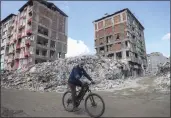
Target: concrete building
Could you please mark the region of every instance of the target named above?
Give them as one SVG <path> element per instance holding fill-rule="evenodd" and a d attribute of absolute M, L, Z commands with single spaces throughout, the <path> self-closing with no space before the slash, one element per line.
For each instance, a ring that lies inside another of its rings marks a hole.
<path fill-rule="evenodd" d="M 144 36 L 144 28 L 134 15 L 132 14 L 130 10 L 126 8 L 126 9 L 121 10 L 110 15 L 107 14 L 103 17 L 94 21 L 94 25 L 95 29 L 94 34 L 95 32 L 95 44 L 96 54 L 99 55 L 104 56 L 115 59 L 116 60 L 120 60 L 128 64 L 130 69 L 131 75 L 133 75 L 142 74 L 145 70 L 147 66 L 146 51 L 145 41 Z"/>
<path fill-rule="evenodd" d="M 8 57 L 9 45 L 6 45 L 9 43 L 9 39 L 11 32 L 11 25 L 15 16 L 16 16 L 15 14 L 11 14 L 9 15 L 3 20 L 3 24 L 1 26 L 1 69 L 3 69 L 8 65 L 6 65 Z"/>
<path fill-rule="evenodd" d="M 170 62 L 170 59 L 162 55 L 164 54 L 158 52 L 154 52 L 150 54 L 147 54 L 147 59 L 148 65 L 147 70 L 147 74 L 155 74 L 158 70 L 158 66 L 162 65 L 167 62 Z"/>
<path fill-rule="evenodd" d="M 67 31 L 68 27 L 67 25 L 68 19 L 67 21 L 68 16 L 62 11 L 52 3 L 42 0 L 43 1 L 33 0 L 35 1 L 29 0 L 26 4 L 19 9 L 19 13 L 18 14 L 13 16 L 12 21 L 10 26 L 10 30 L 9 34 L 7 33 L 6 45 L 6 49 L 4 46 L 4 49 L 7 53 L 7 58 L 6 56 L 7 61 L 3 64 L 7 65 L 4 67 L 9 70 L 17 69 L 21 69 L 29 66 L 30 65 L 42 62 L 51 61 L 52 61 L 59 58 L 65 58 L 65 54 L 67 53 Z M 4 26 L 6 22 L 5 17 L 5 19 L 1 21 L 2 28 L 2 32 L 4 30 Z M 4 38 L 0 39 L 3 40 Z"/>

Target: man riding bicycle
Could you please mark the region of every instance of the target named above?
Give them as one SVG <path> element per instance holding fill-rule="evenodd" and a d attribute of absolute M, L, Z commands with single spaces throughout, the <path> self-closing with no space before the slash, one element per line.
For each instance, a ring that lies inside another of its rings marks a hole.
<path fill-rule="evenodd" d="M 80 80 L 83 75 L 88 79 L 90 80 L 92 84 L 96 84 L 95 83 L 91 78 L 86 72 L 83 67 L 84 66 L 84 62 L 80 62 L 77 66 L 73 67 L 72 71 L 71 72 L 70 76 L 68 80 L 68 84 L 71 90 L 72 94 L 73 107 L 73 111 L 79 110 L 77 108 L 76 101 L 76 86 L 82 87 L 81 88 L 81 90 L 78 96 L 77 97 L 78 99 L 84 91 L 85 84 L 80 81 Z"/>

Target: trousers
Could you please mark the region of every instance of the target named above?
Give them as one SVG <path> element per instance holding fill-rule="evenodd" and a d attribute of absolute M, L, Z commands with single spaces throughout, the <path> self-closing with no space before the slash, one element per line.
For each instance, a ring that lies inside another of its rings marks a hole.
<path fill-rule="evenodd" d="M 84 91 L 84 87 L 85 87 L 83 83 L 79 80 L 78 81 L 72 82 L 68 82 L 68 86 L 70 87 L 72 96 L 72 102 L 73 100 L 72 104 L 73 102 L 73 107 L 77 107 L 76 103 L 76 99 L 79 99 L 83 93 Z M 76 94 L 76 86 L 82 87 L 81 88 L 81 90 L 79 94 L 78 95 L 77 97 Z"/>

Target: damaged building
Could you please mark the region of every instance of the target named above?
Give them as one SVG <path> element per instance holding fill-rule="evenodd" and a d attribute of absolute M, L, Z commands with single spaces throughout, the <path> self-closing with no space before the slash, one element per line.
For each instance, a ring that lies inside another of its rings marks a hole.
<path fill-rule="evenodd" d="M 1 21 L 1 33 L 2 35 L 1 40 L 1 44 L 3 41 L 3 45 L 1 47 L 1 53 L 4 55 L 1 55 L 1 68 L 7 69 L 10 70 L 20 69 L 28 67 L 30 65 L 39 63 L 43 62 L 52 61 L 59 58 L 65 58 L 65 54 L 67 53 L 67 35 L 68 25 L 67 27 L 68 20 L 68 16 L 56 6 L 52 3 L 44 0 L 40 1 L 36 0 L 30 0 L 19 9 L 19 13 L 16 15 L 12 14 L 7 17 Z"/>
<path fill-rule="evenodd" d="M 162 53 L 158 52 L 152 52 L 154 53 L 147 54 L 147 60 L 148 64 L 146 73 L 149 74 L 153 74 L 157 73 L 158 69 L 158 66 L 162 66 L 164 64 L 168 62 L 170 63 L 170 59 L 164 56 L 163 55 Z"/>
<path fill-rule="evenodd" d="M 95 37 L 95 44 L 96 54 L 102 56 L 107 57 L 125 62 L 128 66 L 131 73 L 131 75 L 140 75 L 145 74 L 145 71 L 147 66 L 146 49 L 144 35 L 144 28 L 134 15 L 131 12 L 128 8 L 121 10 L 110 15 L 107 14 L 103 17 L 94 21 L 94 25 L 95 31 L 94 29 Z"/>

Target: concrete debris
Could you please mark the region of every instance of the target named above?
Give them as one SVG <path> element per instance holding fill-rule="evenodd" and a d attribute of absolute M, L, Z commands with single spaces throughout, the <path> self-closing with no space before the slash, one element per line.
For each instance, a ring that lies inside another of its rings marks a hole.
<path fill-rule="evenodd" d="M 157 76 L 166 75 L 169 73 L 170 73 L 170 62 L 167 62 L 161 65 L 158 65 L 158 70 L 156 74 Z"/>
<path fill-rule="evenodd" d="M 155 86 L 156 84 L 156 88 L 157 90 L 166 91 L 170 91 L 170 62 L 166 62 L 163 64 L 158 66 L 158 70 L 156 74 L 157 78 L 154 82 Z"/>
<path fill-rule="evenodd" d="M 64 59 L 60 59 L 53 62 L 49 62 L 41 63 L 34 65 L 24 70 L 17 70 L 6 74 L 2 74 L 1 85 L 8 88 L 9 87 L 20 89 L 27 89 L 37 91 L 56 91 L 60 88 L 64 86 L 66 87 L 67 81 L 72 68 L 82 60 L 86 63 L 85 68 L 85 69 L 90 76 L 98 83 L 100 83 L 106 80 L 110 80 L 119 79 L 123 77 L 124 77 L 124 73 L 122 72 L 121 68 L 124 64 L 123 63 L 105 58 L 100 57 L 96 56 L 92 56 L 88 55 L 89 56 L 73 57 Z"/>
<path fill-rule="evenodd" d="M 137 81 L 142 81 L 144 77 L 136 78 L 127 75 L 130 71 L 130 70 L 125 63 L 105 58 L 104 57 L 92 56 L 88 55 L 90 56 L 73 57 L 64 59 L 60 59 L 53 62 L 49 62 L 41 63 L 34 65 L 33 65 L 28 68 L 24 70 L 17 70 L 12 72 L 8 72 L 1 75 L 1 86 L 6 88 L 27 89 L 33 91 L 39 91 L 43 92 L 46 91 L 63 92 L 67 90 L 68 89 L 67 82 L 70 73 L 72 68 L 76 65 L 82 60 L 86 63 L 85 68 L 87 72 L 92 78 L 96 83 L 96 85 L 92 86 L 92 90 L 114 90 L 131 89 L 140 90 L 138 89 L 145 90 L 145 88 L 148 92 L 148 87 L 152 86 L 150 85 L 142 85 Z M 166 63 L 161 67 L 160 68 L 153 85 L 154 90 L 156 88 L 159 90 L 165 90 L 169 91 L 170 89 L 170 64 Z M 88 81 L 83 77 L 83 81 Z M 149 79 L 144 79 L 145 82 Z"/>
<path fill-rule="evenodd" d="M 160 76 L 154 81 L 156 86 L 156 90 L 165 91 L 170 91 L 170 73 L 165 74 L 164 76 Z"/>

